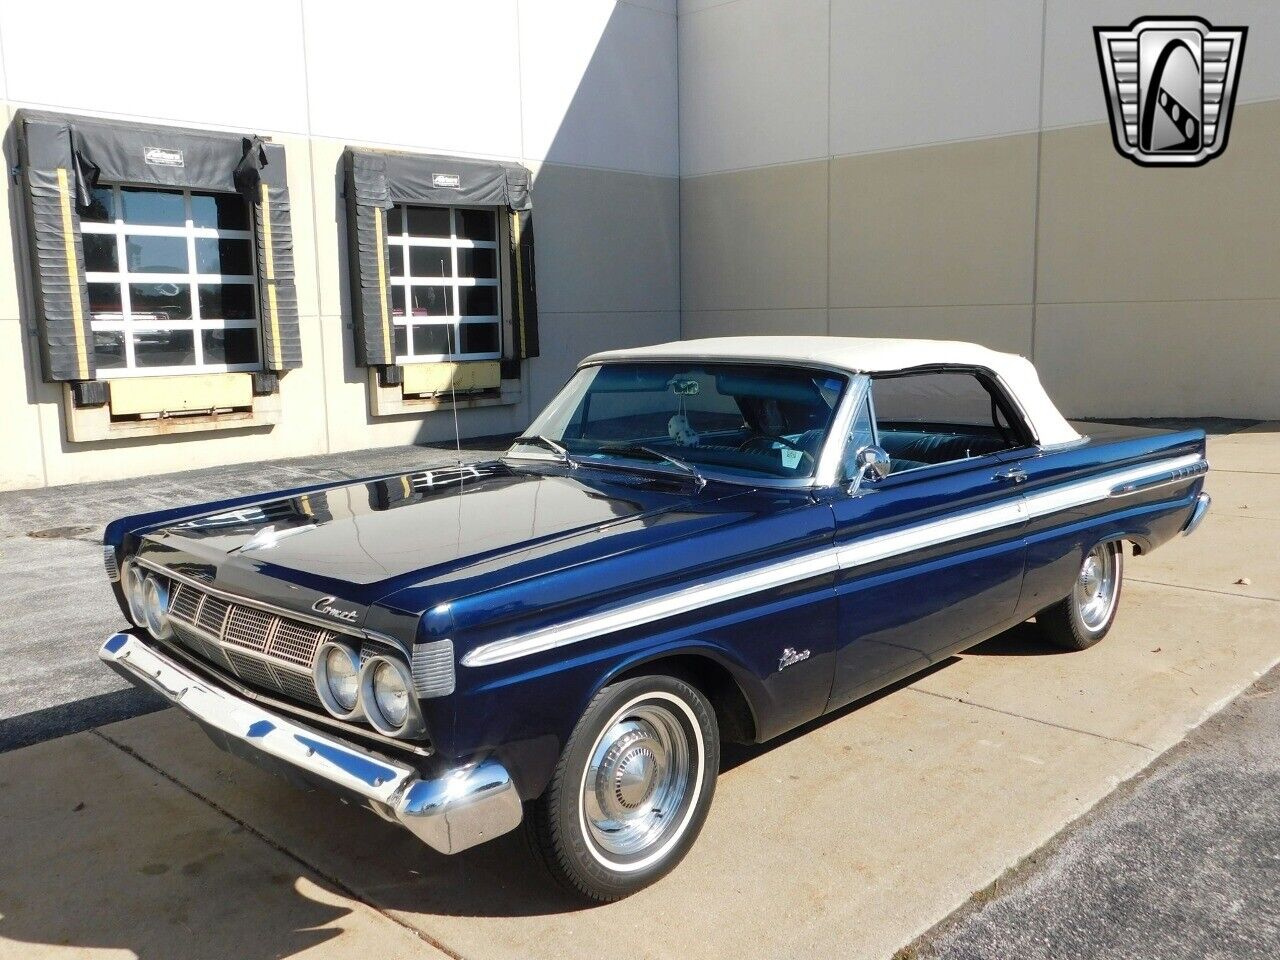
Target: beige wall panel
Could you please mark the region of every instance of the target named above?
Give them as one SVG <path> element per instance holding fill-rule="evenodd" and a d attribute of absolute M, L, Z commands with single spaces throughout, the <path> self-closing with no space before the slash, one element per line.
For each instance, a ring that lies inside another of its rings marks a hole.
<path fill-rule="evenodd" d="M 734 0 L 682 14 L 678 27 L 679 129 L 680 170 L 685 177 L 818 158 L 828 155 L 829 0 Z"/>
<path fill-rule="evenodd" d="M 682 339 L 707 337 L 759 335 L 825 335 L 828 331 L 827 309 L 816 309 L 773 310 L 688 311 L 684 314 L 682 324 Z"/>
<path fill-rule="evenodd" d="M 827 160 L 698 177 L 682 180 L 680 213 L 682 306 L 685 311 L 827 307 Z"/>
<path fill-rule="evenodd" d="M 839 155 L 1037 130 L 1038 126 L 1042 5 L 1028 0 L 985 0 L 981 3 L 957 3 L 952 0 L 915 0 L 909 3 L 886 3 L 881 0 L 831 0 L 831 154 Z"/>
<path fill-rule="evenodd" d="M 832 335 L 868 337 L 914 337 L 975 342 L 994 349 L 1029 356 L 1031 352 L 1032 307 L 1028 304 L 1017 305 L 834 309 L 830 311 L 830 327 Z"/>
<path fill-rule="evenodd" d="M 838 307 L 1029 303 L 1032 297 L 1036 167 L 1036 135 L 1022 135 L 981 141 L 957 143 L 832 160 L 831 191 L 831 306 Z"/>
<path fill-rule="evenodd" d="M 324 385 L 318 357 L 318 320 L 312 316 L 301 318 L 304 357 L 316 357 L 316 361 L 288 373 L 281 381 L 281 421 L 272 428 L 252 428 L 213 433 L 197 433 L 73 444 L 65 442 L 60 401 L 61 388 L 42 384 L 38 388 L 40 420 L 46 454 L 49 485 L 134 477 L 258 460 L 273 460 L 325 452 Z"/>
<path fill-rule="evenodd" d="M 679 309 L 679 183 L 676 179 L 543 163 L 537 168 L 533 184 L 538 310 L 552 313 L 577 311 L 674 310 Z"/>
<path fill-rule="evenodd" d="M 40 422 L 37 409 L 33 402 L 35 394 L 29 369 L 34 370 L 38 365 L 38 359 L 28 365 L 29 352 L 24 342 L 23 323 L 13 319 L 0 319 L 0 432 L 5 444 L 5 456 L 0 459 L 0 489 L 21 489 L 42 486 L 45 481 Z M 33 339 L 29 347 L 36 348 Z"/>
<path fill-rule="evenodd" d="M 674 311 L 644 313 L 542 314 L 540 318 L 541 356 L 530 361 L 530 418 L 535 415 L 559 390 L 581 360 L 592 353 L 604 350 L 664 342 L 680 339 L 680 314 Z"/>
<path fill-rule="evenodd" d="M 1106 124 L 1044 133 L 1041 188 L 1038 298 L 1042 302 L 1280 298 L 1280 150 L 1280 102 L 1237 106 L 1226 152 L 1205 166 L 1192 169 L 1151 169 L 1137 166 L 1116 153 Z"/>
<path fill-rule="evenodd" d="M 349 311 L 346 247 L 347 243 L 342 156 L 346 144 L 336 140 L 313 138 L 310 142 L 310 167 L 311 181 L 306 185 L 314 219 L 314 259 L 308 267 L 313 273 L 306 282 L 317 288 L 320 316 L 333 316 Z M 299 283 L 304 282 L 299 269 Z"/>
<path fill-rule="evenodd" d="M 1112 303 L 1039 306 L 1036 333 L 1036 364 L 1047 389 L 1068 416 L 1190 417 L 1209 416 L 1268 419 L 1280 417 L 1280 300 L 1159 303 Z"/>
<path fill-rule="evenodd" d="M 321 320 L 326 391 L 319 401 L 326 409 L 329 426 L 329 450 L 336 452 L 428 442 L 453 441 L 454 422 L 452 409 L 434 410 L 395 416 L 373 417 L 370 411 L 367 369 L 355 365 L 350 319 L 328 315 Z M 522 399 L 516 404 L 459 411 L 458 421 L 463 438 L 514 432 L 527 421 L 527 400 Z"/>

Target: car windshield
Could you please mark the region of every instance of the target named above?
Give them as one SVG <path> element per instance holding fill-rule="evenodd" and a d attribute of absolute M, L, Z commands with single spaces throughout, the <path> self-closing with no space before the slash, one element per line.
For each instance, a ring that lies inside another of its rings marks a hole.
<path fill-rule="evenodd" d="M 761 478 L 811 479 L 848 379 L 826 371 L 772 365 L 704 362 L 613 362 L 581 368 L 510 449 L 508 456 L 568 459 L 575 463 L 631 466 L 641 462 L 648 468 L 712 474 L 749 481 Z"/>

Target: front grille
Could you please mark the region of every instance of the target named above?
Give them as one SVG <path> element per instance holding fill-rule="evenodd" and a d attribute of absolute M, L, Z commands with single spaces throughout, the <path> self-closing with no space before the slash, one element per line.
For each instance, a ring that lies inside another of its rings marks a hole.
<path fill-rule="evenodd" d="M 336 636 L 336 634 L 313 627 L 289 621 L 279 620 L 270 653 L 281 659 L 310 669 L 316 650 L 320 644 Z"/>
<path fill-rule="evenodd" d="M 278 689 L 279 685 L 274 675 L 267 665 L 260 659 L 232 651 L 227 651 L 227 655 L 231 662 L 236 673 L 245 681 L 250 684 L 271 689 Z"/>
<path fill-rule="evenodd" d="M 304 675 L 284 669 L 275 671 L 281 689 L 285 695 L 317 709 L 322 709 L 323 706 L 317 694 L 310 675 Z"/>
<path fill-rule="evenodd" d="M 253 608 L 236 607 L 231 613 L 226 623 L 224 634 L 225 641 L 260 652 L 265 650 L 269 639 L 273 619 L 271 615 Z"/>
<path fill-rule="evenodd" d="M 194 623 L 198 612 L 202 595 L 200 591 L 180 585 L 173 593 L 170 606 L 170 613 L 172 617 L 190 623 Z"/>
<path fill-rule="evenodd" d="M 277 692 L 311 706 L 320 706 L 311 678 L 312 663 L 320 645 L 339 636 L 335 631 L 271 613 L 243 604 L 230 602 L 188 583 L 175 583 L 170 604 L 170 615 L 178 641 L 202 659 L 253 686 Z"/>
<path fill-rule="evenodd" d="M 195 620 L 195 624 L 206 631 L 216 636 L 221 637 L 225 623 L 226 615 L 230 608 L 230 604 L 222 599 L 206 594 L 203 599 Z"/>

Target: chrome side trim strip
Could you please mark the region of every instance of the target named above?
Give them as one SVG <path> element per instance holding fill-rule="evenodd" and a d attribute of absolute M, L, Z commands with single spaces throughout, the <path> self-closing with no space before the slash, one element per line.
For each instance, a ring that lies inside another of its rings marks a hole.
<path fill-rule="evenodd" d="M 684 589 L 661 597 L 487 644 L 468 653 L 461 662 L 467 667 L 485 666 L 563 646 L 597 635 L 640 626 L 666 617 L 744 596 L 786 583 L 796 582 L 835 571 L 837 567 L 836 552 L 828 548 L 816 553 L 780 562 L 743 574 Z"/>
<path fill-rule="evenodd" d="M 1123 497 L 1181 483 L 1187 479 L 1206 474 L 1210 468 L 1206 459 L 1154 477 L 1120 484 L 1114 487 L 1109 494 L 1113 497 Z"/>
<path fill-rule="evenodd" d="M 487 666 L 554 649 L 599 635 L 639 626 L 678 614 L 839 570 L 843 570 L 996 529 L 1109 498 L 1114 487 L 1206 462 L 1199 454 L 1193 454 L 1118 471 L 1029 495 L 1012 494 L 1017 499 L 840 546 L 832 547 L 651 599 L 485 644 L 467 653 L 460 662 L 467 667 Z"/>

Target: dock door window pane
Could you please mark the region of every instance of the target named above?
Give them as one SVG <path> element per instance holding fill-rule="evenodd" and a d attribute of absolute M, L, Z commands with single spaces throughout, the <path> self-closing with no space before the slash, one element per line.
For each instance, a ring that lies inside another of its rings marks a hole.
<path fill-rule="evenodd" d="M 498 228 L 496 211 L 488 209 L 398 205 L 386 213 L 390 268 L 391 305 L 396 334 L 397 363 L 451 360 L 501 359 L 501 323 L 498 263 Z"/>
<path fill-rule="evenodd" d="M 262 369 L 254 245 L 248 205 L 239 195 L 104 185 L 96 188 L 89 209 L 82 211 L 81 225 L 96 362 L 103 378 L 201 372 L 248 371 Z"/>

